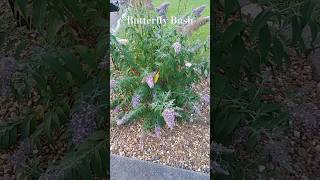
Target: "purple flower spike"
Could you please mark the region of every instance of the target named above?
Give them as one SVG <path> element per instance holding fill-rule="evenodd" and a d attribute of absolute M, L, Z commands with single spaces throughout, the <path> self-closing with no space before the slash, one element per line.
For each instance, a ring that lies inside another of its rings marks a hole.
<path fill-rule="evenodd" d="M 118 113 L 122 110 L 121 109 L 120 105 L 119 105 L 115 107 L 114 112 L 115 113 L 117 114 Z"/>
<path fill-rule="evenodd" d="M 179 42 L 175 42 L 172 46 L 172 48 L 174 48 L 176 54 L 179 54 L 181 50 L 181 46 L 182 47 L 180 43 Z"/>
<path fill-rule="evenodd" d="M 96 113 L 97 111 L 95 106 L 93 105 L 83 103 L 80 105 L 80 109 L 72 114 L 71 124 L 72 138 L 72 142 L 77 145 L 83 143 L 86 138 L 92 134 L 96 127 Z"/>
<path fill-rule="evenodd" d="M 15 166 L 16 170 L 22 168 L 27 162 L 28 158 L 32 153 L 33 149 L 33 145 L 32 145 L 30 140 L 29 139 L 25 139 L 20 143 L 18 148 L 11 157 L 10 159 L 12 164 Z"/>
<path fill-rule="evenodd" d="M 133 108 L 137 108 L 140 104 L 141 98 L 139 95 L 136 95 L 132 97 L 132 106 Z"/>
<path fill-rule="evenodd" d="M 160 16 L 164 19 L 168 19 L 166 17 L 168 7 L 170 4 L 166 2 L 166 3 L 161 4 L 160 6 L 156 8 L 156 11 L 158 14 Z"/>
<path fill-rule="evenodd" d="M 110 80 L 110 88 L 111 90 L 115 88 L 117 84 L 115 80 Z"/>
<path fill-rule="evenodd" d="M 206 7 L 207 6 L 203 5 L 199 7 L 192 10 L 193 13 L 196 17 L 200 17 Z"/>
<path fill-rule="evenodd" d="M 154 7 L 152 1 L 153 0 L 147 0 L 147 2 L 145 4 L 146 8 L 150 10 L 152 10 Z"/>
<path fill-rule="evenodd" d="M 161 127 L 158 125 L 156 125 L 155 130 L 155 134 L 157 138 L 160 138 L 161 134 Z"/>
<path fill-rule="evenodd" d="M 209 104 L 210 102 L 210 95 L 209 94 L 206 94 L 202 95 L 201 99 L 205 104 Z"/>
<path fill-rule="evenodd" d="M 145 81 L 151 89 L 152 88 L 154 87 L 154 79 L 153 81 L 154 76 L 156 73 L 157 72 L 154 72 L 150 73 L 145 79 Z"/>
<path fill-rule="evenodd" d="M 176 116 L 178 115 L 180 115 L 173 110 L 175 109 L 167 108 L 162 112 L 162 115 L 166 123 L 170 129 L 172 129 L 174 125 Z"/>

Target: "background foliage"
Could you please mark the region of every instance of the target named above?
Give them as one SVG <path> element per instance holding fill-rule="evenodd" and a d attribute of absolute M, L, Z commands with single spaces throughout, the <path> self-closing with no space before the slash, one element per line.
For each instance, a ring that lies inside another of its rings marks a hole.
<path fill-rule="evenodd" d="M 289 44 L 298 47 L 298 51 L 304 53 L 311 47 L 319 31 L 319 25 L 315 24 L 314 7 L 313 1 L 306 1 L 294 2 L 290 1 L 291 5 L 280 6 L 274 1 L 264 2 L 269 4 L 253 21 L 247 21 L 244 17 L 240 16 L 241 12 L 240 6 L 238 0 L 226 0 L 223 8 L 224 18 L 224 22 L 228 22 L 227 27 L 222 27 L 221 22 L 216 22 L 213 34 L 214 38 L 213 69 L 213 116 L 214 121 L 213 126 L 213 132 L 216 142 L 227 146 L 231 143 L 235 131 L 241 127 L 248 127 L 250 131 L 247 141 L 248 150 L 252 150 L 259 140 L 263 132 L 278 129 L 287 124 L 288 114 L 282 110 L 280 106 L 271 101 L 265 101 L 265 97 L 273 92 L 266 88 L 262 85 L 266 77 L 261 74 L 261 70 L 268 66 L 272 69 L 283 69 L 289 61 L 287 47 L 288 43 L 283 40 L 276 27 L 291 27 L 292 31 Z M 220 162 L 224 168 L 229 173 L 219 172 L 222 174 L 232 174 L 228 176 L 216 174 L 216 178 L 221 179 L 236 179 L 245 178 L 244 164 L 242 164 L 232 155 L 214 151 L 212 159 L 217 162 Z M 301 31 L 308 25 L 312 32 L 312 41 L 308 42 L 304 41 Z M 231 20 L 231 17 L 236 17 Z"/>
<path fill-rule="evenodd" d="M 46 136 L 49 144 L 56 143 L 53 139 L 53 132 L 60 130 L 65 131 L 68 149 L 63 159 L 57 162 L 50 162 L 48 169 L 40 169 L 33 165 L 32 158 L 27 161 L 25 167 L 16 172 L 18 179 L 36 179 L 55 177 L 59 179 L 90 179 L 94 176 L 102 178 L 108 176 L 109 156 L 107 145 L 107 124 L 108 94 L 107 87 L 108 73 L 100 64 L 107 61 L 108 36 L 107 13 L 108 2 L 104 0 L 89 1 L 85 0 L 33 0 L 31 6 L 24 0 L 16 0 L 16 6 L 25 18 L 31 17 L 30 25 L 44 38 L 44 51 L 38 54 L 34 54 L 31 58 L 19 64 L 24 68 L 22 82 L 12 88 L 15 90 L 15 97 L 21 101 L 29 101 L 32 89 L 36 89 L 40 97 L 38 107 L 27 109 L 22 117 L 0 127 L 0 147 L 5 149 L 14 144 L 19 140 L 30 139 L 31 146 L 37 146 L 41 137 Z M 92 131 L 80 126 L 79 122 L 90 121 L 81 113 L 82 103 L 90 104 L 95 107 L 94 118 L 90 119 L 97 125 Z M 82 137 L 81 143 L 73 141 L 73 136 L 79 136 L 79 129 L 89 133 Z"/>

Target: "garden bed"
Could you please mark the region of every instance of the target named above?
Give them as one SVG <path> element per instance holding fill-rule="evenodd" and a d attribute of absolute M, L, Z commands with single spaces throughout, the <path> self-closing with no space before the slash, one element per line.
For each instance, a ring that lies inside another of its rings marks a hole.
<path fill-rule="evenodd" d="M 199 107 L 199 112 L 193 114 L 192 122 L 187 122 L 179 123 L 171 130 L 168 128 L 162 128 L 160 138 L 157 138 L 153 132 L 149 133 L 143 133 L 142 121 L 137 121 L 131 124 L 120 126 L 113 125 L 110 130 L 110 147 L 111 153 L 120 155 L 158 163 L 191 170 L 207 173 L 211 172 L 209 163 L 210 155 L 210 118 L 209 114 L 210 108 L 208 103 L 200 102 Z M 209 84 L 207 79 L 194 87 L 195 90 L 204 96 L 209 92 Z M 113 110 L 111 113 L 111 121 L 115 121 L 115 115 Z M 114 97 L 113 93 L 111 96 Z"/>

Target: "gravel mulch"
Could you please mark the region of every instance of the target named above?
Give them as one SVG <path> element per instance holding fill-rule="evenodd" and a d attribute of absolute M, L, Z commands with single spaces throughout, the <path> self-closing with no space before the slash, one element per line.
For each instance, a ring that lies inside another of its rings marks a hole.
<path fill-rule="evenodd" d="M 210 131 L 209 124 L 205 122 L 189 123 L 184 123 L 174 127 L 174 129 L 170 130 L 166 128 L 161 130 L 161 136 L 159 139 L 153 134 L 145 134 L 143 131 L 141 122 L 136 122 L 127 126 L 111 128 L 110 132 L 111 138 L 110 142 L 111 144 L 111 153 L 153 162 L 191 170 L 209 173 L 210 145 L 209 141 L 210 137 Z"/>

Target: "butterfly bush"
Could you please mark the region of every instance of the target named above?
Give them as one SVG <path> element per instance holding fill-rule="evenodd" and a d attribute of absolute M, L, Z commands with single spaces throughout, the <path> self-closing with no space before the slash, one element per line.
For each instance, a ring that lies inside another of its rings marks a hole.
<path fill-rule="evenodd" d="M 166 108 L 162 113 L 162 115 L 167 125 L 170 129 L 172 129 L 175 123 L 176 116 L 179 115 L 176 111 L 175 113 L 175 110 L 171 108 Z"/>
<path fill-rule="evenodd" d="M 178 42 L 175 42 L 172 46 L 174 49 L 176 54 L 179 54 L 181 50 L 182 45 Z"/>
<path fill-rule="evenodd" d="M 157 6 L 156 11 L 160 17 L 161 16 L 163 19 L 167 19 L 166 15 L 167 13 L 168 8 L 170 4 L 166 2 L 164 3 L 162 3 L 158 8 Z"/>
<path fill-rule="evenodd" d="M 121 38 L 128 39 L 128 43 L 124 46 L 119 44 L 116 37 L 111 39 L 111 54 L 113 59 L 117 59 L 117 70 L 119 70 L 121 75 L 121 85 L 127 88 L 115 88 L 113 93 L 121 95 L 116 101 L 120 100 L 121 104 L 126 106 L 122 112 L 125 114 L 116 120 L 117 125 L 122 125 L 137 120 L 142 119 L 144 129 L 153 131 L 157 137 L 160 137 L 161 128 L 164 124 L 170 129 L 174 128 L 177 119 L 187 120 L 191 115 L 190 111 L 199 94 L 193 91 L 191 85 L 201 79 L 202 73 L 197 68 L 210 58 L 202 58 L 207 55 L 204 50 L 207 46 L 205 41 L 198 43 L 189 40 L 189 38 L 186 34 L 190 34 L 209 21 L 209 17 L 200 17 L 182 27 L 177 25 L 169 26 L 165 26 L 161 24 L 150 24 L 146 25 L 130 24 L 124 29 L 127 32 Z M 127 12 L 128 16 L 143 17 L 150 17 L 167 16 L 167 12 L 169 8 L 169 3 L 162 3 L 159 7 L 152 9 L 152 0 L 147 0 L 145 5 L 149 10 L 147 11 L 136 8 L 131 9 Z M 199 8 L 197 11 L 200 15 L 204 8 Z M 191 48 L 194 48 L 193 52 L 183 51 Z M 193 12 L 189 12 L 185 14 L 188 15 Z"/>
<path fill-rule="evenodd" d="M 158 125 L 156 125 L 155 130 L 155 134 L 157 138 L 160 138 L 161 134 L 161 127 Z"/>
<path fill-rule="evenodd" d="M 154 7 L 152 1 L 153 0 L 147 0 L 146 4 L 145 2 L 145 7 L 150 10 L 152 10 Z"/>
<path fill-rule="evenodd" d="M 10 57 L 8 57 L 0 59 L 0 95 L 5 96 L 9 96 L 12 94 L 11 89 L 11 79 L 13 75 L 17 69 L 17 63 L 15 59 Z"/>
<path fill-rule="evenodd" d="M 27 162 L 29 156 L 32 155 L 33 150 L 33 146 L 30 140 L 31 139 L 26 139 L 21 142 L 20 143 L 17 150 L 15 151 L 11 157 L 11 162 L 14 166 L 16 169 L 20 169 L 20 168 L 24 167 Z"/>
<path fill-rule="evenodd" d="M 114 80 L 110 80 L 110 88 L 111 90 L 115 88 L 117 84 L 118 83 Z"/>
<path fill-rule="evenodd" d="M 92 134 L 97 126 L 96 123 L 96 117 L 97 111 L 95 106 L 90 104 L 85 103 L 83 102 L 80 106 L 79 110 L 78 110 L 72 114 L 71 121 L 72 138 L 72 142 L 77 145 L 83 143 L 86 138 Z"/>
<path fill-rule="evenodd" d="M 154 86 L 154 77 L 157 72 L 153 72 L 151 73 L 145 77 L 145 81 L 150 88 L 153 88 Z"/>
<path fill-rule="evenodd" d="M 140 104 L 141 98 L 139 95 L 135 95 L 134 97 L 133 95 L 132 102 L 132 106 L 133 108 L 137 108 Z"/>
<path fill-rule="evenodd" d="M 196 17 L 200 17 L 206 7 L 207 6 L 203 5 L 199 7 L 192 10 L 193 13 Z"/>

